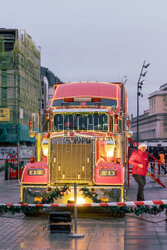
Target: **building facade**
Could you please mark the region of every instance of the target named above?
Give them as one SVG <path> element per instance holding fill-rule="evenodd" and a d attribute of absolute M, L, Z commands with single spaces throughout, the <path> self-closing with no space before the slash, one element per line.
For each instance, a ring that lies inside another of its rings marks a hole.
<path fill-rule="evenodd" d="M 148 100 L 149 98 L 149 109 L 143 112 L 145 113 L 139 116 L 139 142 L 142 142 L 147 141 L 148 145 L 153 146 L 159 145 L 163 146 L 167 146 L 167 83 L 163 84 L 165 85 L 160 86 L 159 90 L 155 91 L 149 95 Z M 132 117 L 131 121 L 131 125 L 133 133 L 133 139 L 136 140 L 137 138 L 137 117 Z"/>
<path fill-rule="evenodd" d="M 52 72 L 47 68 L 45 67 L 41 67 L 41 76 L 42 92 L 42 96 L 40 102 L 40 120 L 41 122 L 40 127 L 46 129 L 44 125 L 45 123 L 45 117 L 47 108 L 49 107 L 50 101 L 53 95 L 54 91 L 54 85 L 57 83 L 62 83 L 62 81 Z"/>
<path fill-rule="evenodd" d="M 38 125 L 38 121 L 39 101 L 37 101 L 41 98 L 42 92 L 40 73 L 41 64 L 40 61 L 40 50 L 35 44 L 30 36 L 25 32 L 21 32 L 16 29 L 0 29 L 0 143 L 34 142 L 34 139 L 29 137 L 29 121 L 33 113 L 36 128 Z"/>

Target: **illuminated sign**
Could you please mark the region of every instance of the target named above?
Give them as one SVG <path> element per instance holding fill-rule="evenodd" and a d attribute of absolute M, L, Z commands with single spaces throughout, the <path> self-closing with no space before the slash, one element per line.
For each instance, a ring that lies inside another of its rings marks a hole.
<path fill-rule="evenodd" d="M 10 109 L 8 108 L 0 108 L 0 122 L 3 121 L 10 121 Z"/>
<path fill-rule="evenodd" d="M 92 114 L 84 113 L 86 114 L 58 114 L 54 115 L 54 130 L 85 130 L 89 131 L 90 130 L 103 131 L 107 131 L 108 129 L 108 116 L 109 115 L 96 113 Z"/>

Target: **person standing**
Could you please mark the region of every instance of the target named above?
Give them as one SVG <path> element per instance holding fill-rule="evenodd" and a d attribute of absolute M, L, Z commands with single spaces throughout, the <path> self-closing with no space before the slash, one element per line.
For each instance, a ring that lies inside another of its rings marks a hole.
<path fill-rule="evenodd" d="M 144 187 L 146 183 L 146 176 L 145 178 L 147 171 L 148 166 L 149 168 L 149 162 L 148 157 L 146 153 L 147 145 L 144 143 L 142 143 L 138 145 L 138 150 L 133 152 L 130 157 L 129 162 L 130 165 L 132 165 L 132 175 L 137 183 L 138 185 L 137 201 L 144 201 Z"/>

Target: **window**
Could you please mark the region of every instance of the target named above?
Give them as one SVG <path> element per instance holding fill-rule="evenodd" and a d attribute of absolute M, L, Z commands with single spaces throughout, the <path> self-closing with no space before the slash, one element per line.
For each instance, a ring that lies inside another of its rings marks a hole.
<path fill-rule="evenodd" d="M 99 102 L 86 101 L 82 102 L 79 101 L 75 102 L 77 101 L 73 102 L 75 101 L 67 102 L 65 104 L 64 99 L 58 99 L 53 101 L 53 105 L 51 106 L 55 107 L 58 106 L 62 106 L 66 104 L 66 105 L 71 106 L 81 106 L 79 105 L 84 106 L 84 105 L 87 106 L 99 106 L 97 105 L 103 106 L 107 106 L 111 107 L 113 106 L 117 106 L 117 101 L 113 99 L 106 99 L 105 98 L 101 99 L 101 102 Z M 72 97 L 71 99 L 73 99 Z"/>
<path fill-rule="evenodd" d="M 42 98 L 42 109 L 44 109 L 44 100 Z"/>

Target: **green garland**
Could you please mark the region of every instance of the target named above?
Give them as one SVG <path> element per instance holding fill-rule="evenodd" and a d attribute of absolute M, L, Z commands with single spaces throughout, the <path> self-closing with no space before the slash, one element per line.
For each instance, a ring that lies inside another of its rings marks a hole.
<path fill-rule="evenodd" d="M 14 165 L 13 163 L 6 161 L 5 165 L 1 166 L 0 168 L 0 172 L 4 171 L 6 169 L 11 168 L 15 170 L 19 169 L 18 168 L 18 165 Z M 22 160 L 19 164 L 19 167 L 22 168 L 24 167 L 24 163 Z"/>
<path fill-rule="evenodd" d="M 136 207 L 122 206 L 114 206 L 104 207 L 105 211 L 107 208 L 108 212 L 115 212 L 113 213 L 118 214 L 133 213 L 137 215 L 141 215 L 143 213 L 154 214 L 154 215 L 158 214 L 162 212 L 166 209 L 167 209 L 167 205 L 151 206 L 151 207 L 147 205 L 140 205 Z M 91 198 L 94 203 L 100 203 L 101 201 L 101 200 L 97 198 L 97 195 L 94 191 L 90 192 L 88 188 L 85 187 L 80 189 L 81 192 L 82 190 L 84 197 Z"/>
<path fill-rule="evenodd" d="M 123 206 L 115 206 L 99 207 L 101 208 L 108 212 L 112 212 L 112 214 L 116 216 L 120 214 L 124 215 L 126 213 L 131 214 L 133 213 L 137 215 L 140 215 L 144 213 L 148 214 L 152 214 L 155 215 L 160 213 L 167 209 L 167 205 L 147 206 L 149 205 L 140 205 L 135 207 Z M 27 213 L 38 212 L 43 208 L 39 207 L 27 207 L 21 206 L 21 207 L 6 205 L 1 205 L 0 208 L 0 213 L 2 213 L 11 212 L 12 214 L 17 213 L 22 213 L 20 212 Z M 42 199 L 41 203 L 37 203 L 40 204 L 53 204 L 54 200 L 56 199 L 62 198 L 65 192 L 69 191 L 69 187 L 66 185 L 63 186 L 65 187 L 57 188 Z M 89 189 L 85 187 L 79 190 L 83 192 L 83 196 L 86 197 L 91 198 L 94 203 L 99 203 L 102 201 L 101 200 L 97 198 L 97 194 L 94 192 L 89 192 Z"/>
<path fill-rule="evenodd" d="M 54 202 L 54 200 L 61 199 L 64 195 L 65 192 L 70 191 L 69 186 L 65 185 L 63 185 L 65 186 L 60 188 L 60 189 L 56 187 L 56 189 L 54 189 L 54 191 L 50 193 L 42 199 L 41 204 L 53 204 Z"/>
<path fill-rule="evenodd" d="M 133 213 L 137 215 L 140 215 L 144 213 L 151 214 L 155 215 L 160 213 L 167 209 L 167 205 L 153 206 L 150 208 L 151 207 L 144 205 L 146 206 L 141 205 L 143 206 L 131 207 L 125 206 L 115 207 L 117 206 L 109 207 L 105 207 L 105 209 L 111 209 L 107 212 L 111 212 L 115 214 L 115 215 L 120 214 L 130 213 L 131 214 Z M 25 206 L 20 207 L 7 205 L 1 205 L 0 208 L 0 213 L 2 213 L 11 212 L 12 214 L 17 213 L 19 213 L 24 212 L 22 213 L 29 212 L 37 212 L 41 210 L 43 208 L 39 207 L 23 207 Z"/>
<path fill-rule="evenodd" d="M 56 187 L 52 192 L 47 193 L 46 189 L 43 190 L 33 191 L 32 190 L 28 188 L 27 190 L 28 194 L 32 197 L 39 197 L 43 196 L 43 198 L 41 202 L 39 203 L 34 203 L 37 204 L 53 204 L 54 202 L 54 200 L 61 199 L 65 192 L 70 191 L 69 186 L 65 185 L 64 186 L 60 188 L 60 189 Z"/>
<path fill-rule="evenodd" d="M 6 169 L 11 168 L 15 170 L 18 170 L 18 165 L 14 165 L 13 163 L 6 161 L 5 166 Z M 20 162 L 19 163 L 19 167 L 22 168 L 24 167 L 24 162 L 22 161 Z"/>
<path fill-rule="evenodd" d="M 8 206 L 4 205 L 1 205 L 0 208 L 0 213 L 5 214 L 3 213 L 11 212 L 12 214 L 19 213 L 30 213 L 34 212 L 32 213 L 37 212 L 37 213 L 42 209 L 39 207 L 28 207 L 24 206 L 26 207 L 22 206 L 21 207 L 6 205 Z"/>
<path fill-rule="evenodd" d="M 36 202 L 34 203 L 37 204 L 53 204 L 54 202 L 54 200 L 61 199 L 64 195 L 65 192 L 70 191 L 69 187 L 66 185 L 64 185 L 64 186 L 60 188 L 60 189 L 56 187 L 57 188 L 53 190 L 53 191 L 48 194 L 46 194 L 46 191 L 43 198 L 41 202 L 40 203 Z M 24 213 L 31 214 L 41 214 L 41 213 L 43 209 L 42 207 L 25 207 L 20 210 Z"/>
<path fill-rule="evenodd" d="M 54 202 L 54 200 L 61 199 L 64 195 L 65 192 L 70 191 L 69 186 L 65 185 L 64 186 L 59 189 L 60 188 L 57 188 L 51 192 L 47 195 L 45 195 L 40 203 L 35 202 L 34 204 L 53 204 Z M 12 214 L 17 213 L 21 213 L 21 212 L 29 214 L 28 213 L 32 214 L 30 213 L 34 213 L 33 214 L 40 212 L 42 209 L 42 207 L 27 207 L 22 206 L 20 207 L 7 205 L 1 205 L 0 208 L 0 213 L 2 213 L 11 212 Z M 30 190 L 28 191 L 31 196 L 36 197 L 35 192 L 31 192 Z"/>
<path fill-rule="evenodd" d="M 86 197 L 92 199 L 93 203 L 100 203 L 101 201 L 101 200 L 97 198 L 97 193 L 93 192 L 95 191 L 90 192 L 88 188 L 84 187 L 85 188 L 82 188 L 79 190 L 83 192 L 84 199 Z"/>

